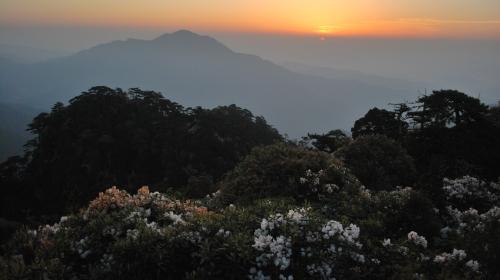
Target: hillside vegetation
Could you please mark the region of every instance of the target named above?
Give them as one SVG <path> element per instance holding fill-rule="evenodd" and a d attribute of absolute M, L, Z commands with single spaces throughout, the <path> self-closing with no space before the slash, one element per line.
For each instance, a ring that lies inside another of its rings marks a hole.
<path fill-rule="evenodd" d="M 96 87 L 72 99 L 67 105 L 56 103 L 51 112 L 38 115 L 29 126 L 33 135 L 23 156 L 10 158 L 0 165 L 1 218 L 26 224 L 13 231 L 4 226 L 0 263 L 0 279 L 406 279 L 500 279 L 500 181 L 500 111 L 498 107 L 488 107 L 475 98 L 454 90 L 441 90 L 421 97 L 414 103 L 392 105 L 394 110 L 372 109 L 354 123 L 351 136 L 335 128 L 324 134 L 310 134 L 299 141 L 291 141 L 281 135 L 262 118 L 234 105 L 212 108 L 185 108 L 155 92 Z"/>

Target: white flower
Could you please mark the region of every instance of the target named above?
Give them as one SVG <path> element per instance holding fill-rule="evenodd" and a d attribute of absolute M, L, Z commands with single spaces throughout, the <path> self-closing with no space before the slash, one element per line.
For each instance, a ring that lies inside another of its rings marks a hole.
<path fill-rule="evenodd" d="M 391 245 L 391 239 L 389 238 L 385 239 L 384 239 L 382 243 L 383 246 L 386 247 Z"/>
<path fill-rule="evenodd" d="M 260 227 L 262 230 L 266 230 L 269 224 L 267 220 L 268 219 L 263 218 L 265 219 L 262 219 L 260 226 Z"/>
<path fill-rule="evenodd" d="M 135 229 L 128 229 L 126 233 L 127 237 L 127 238 L 131 238 L 132 240 L 136 240 L 138 238 L 139 234 L 139 230 Z"/>
<path fill-rule="evenodd" d="M 445 252 L 435 256 L 434 261 L 436 263 L 445 264 L 454 261 L 461 261 L 465 259 L 467 255 L 465 251 L 463 250 L 459 250 L 454 248 L 451 254 Z"/>
<path fill-rule="evenodd" d="M 168 218 L 172 221 L 174 225 L 179 224 L 185 224 L 185 222 L 182 218 L 182 214 L 176 214 L 172 212 L 174 211 L 170 211 L 170 212 L 164 214 L 164 216 Z"/>
<path fill-rule="evenodd" d="M 419 236 L 417 232 L 413 231 L 412 231 L 408 233 L 408 240 L 412 242 L 416 245 L 422 246 L 423 248 L 427 248 L 427 241 L 424 236 Z"/>
<path fill-rule="evenodd" d="M 296 224 L 303 225 L 307 223 L 308 221 L 307 213 L 309 209 L 303 208 L 299 208 L 295 209 L 292 209 L 288 211 L 287 215 L 287 219 Z"/>
<path fill-rule="evenodd" d="M 470 259 L 472 260 L 467 261 L 465 265 L 470 269 L 475 272 L 479 270 L 479 263 L 477 261 Z"/>
<path fill-rule="evenodd" d="M 493 204 L 497 204 L 500 200 L 500 184 L 492 182 L 488 183 L 480 180 L 476 178 L 469 176 L 464 176 L 464 177 L 453 180 L 445 178 L 443 180 L 443 189 L 446 195 L 446 199 L 449 201 L 459 202 L 466 201 L 469 199 L 474 200 L 479 200 Z"/>
<path fill-rule="evenodd" d="M 218 236 L 224 237 L 226 238 L 230 236 L 231 232 L 229 231 L 227 231 L 222 228 L 215 234 Z"/>

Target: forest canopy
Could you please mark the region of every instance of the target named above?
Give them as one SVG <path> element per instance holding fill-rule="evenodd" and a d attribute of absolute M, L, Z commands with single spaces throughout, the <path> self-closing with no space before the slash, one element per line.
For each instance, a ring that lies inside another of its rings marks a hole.
<path fill-rule="evenodd" d="M 165 98 L 159 93 L 137 89 L 124 90 L 105 87 L 94 87 L 69 101 L 68 106 L 57 102 L 50 112 L 38 115 L 28 127 L 34 137 L 26 145 L 25 156 L 11 158 L 0 166 L 2 193 L 2 217 L 21 218 L 25 215 L 60 214 L 64 211 L 75 210 L 108 186 L 117 185 L 132 191 L 137 185 L 146 184 L 158 190 L 168 185 L 178 191 L 188 191 L 177 187 L 193 184 L 202 189 L 191 189 L 194 195 L 204 195 L 210 191 L 211 185 L 230 169 L 255 146 L 270 144 L 282 140 L 282 136 L 262 118 L 234 105 L 217 107 L 212 109 L 196 108 L 186 108 Z"/>

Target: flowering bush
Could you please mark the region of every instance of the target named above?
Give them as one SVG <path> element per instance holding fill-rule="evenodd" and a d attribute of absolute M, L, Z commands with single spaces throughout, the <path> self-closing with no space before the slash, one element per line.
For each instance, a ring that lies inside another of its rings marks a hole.
<path fill-rule="evenodd" d="M 339 222 L 334 220 L 326 221 L 312 215 L 311 210 L 306 208 L 290 209 L 287 214 L 276 213 L 262 219 L 260 227 L 255 230 L 253 247 L 260 253 L 255 260 L 257 266 L 250 268 L 250 279 L 303 279 L 307 278 L 318 279 L 334 279 L 339 276 L 348 277 L 353 277 L 361 271 L 360 266 L 365 263 L 365 256 L 359 253 L 362 246 L 358 241 L 360 228 L 353 224 L 345 227 Z"/>
<path fill-rule="evenodd" d="M 484 196 L 485 192 L 495 193 L 497 184 L 480 182 L 470 177 L 444 181 L 443 191 L 448 194 L 444 208 L 435 208 L 424 195 L 409 187 L 401 187 L 391 191 L 367 190 L 341 166 L 330 170 L 307 170 L 295 179 L 303 199 L 295 197 L 265 198 L 239 204 L 218 203 L 225 190 L 219 191 L 202 200 L 180 200 L 142 187 L 133 195 L 114 187 L 103 192 L 77 213 L 62 217 L 56 224 L 40 226 L 36 229 L 25 228 L 20 230 L 4 248 L 0 262 L 0 279 L 241 279 L 498 279 L 500 209 L 494 196 Z M 467 194 L 467 201 L 457 199 L 460 194 Z M 480 192 L 466 191 L 477 189 L 479 185 L 485 186 Z M 477 205 L 488 208 L 478 210 L 472 207 Z"/>
<path fill-rule="evenodd" d="M 469 252 L 474 254 L 479 262 L 475 261 L 469 262 L 467 266 L 473 268 L 488 270 L 489 274 L 500 277 L 500 269 L 498 265 L 500 262 L 500 241 L 497 239 L 500 234 L 500 184 L 493 182 L 488 183 L 469 176 L 465 176 L 454 180 L 444 179 L 443 189 L 446 195 L 447 206 L 443 212 L 443 218 L 446 222 L 444 227 L 441 230 L 441 237 L 443 241 L 456 244 L 461 244 Z"/>
<path fill-rule="evenodd" d="M 254 148 L 251 153 L 230 172 L 224 178 L 218 185 L 224 198 L 232 203 L 237 202 L 250 202 L 255 199 L 271 197 L 293 197 L 299 200 L 303 200 L 308 194 L 308 190 L 303 188 L 298 179 L 308 170 L 319 171 L 341 166 L 341 163 L 334 159 L 330 154 L 322 152 L 309 150 L 299 147 L 280 143 L 272 145 Z M 345 168 L 343 170 L 339 172 L 346 172 Z"/>
<path fill-rule="evenodd" d="M 500 184 L 493 182 L 486 182 L 470 176 L 464 176 L 464 177 L 453 180 L 446 178 L 443 181 L 443 189 L 446 196 L 446 200 L 453 205 L 462 209 L 466 209 L 470 207 L 481 210 L 487 210 L 493 206 L 500 204 Z"/>

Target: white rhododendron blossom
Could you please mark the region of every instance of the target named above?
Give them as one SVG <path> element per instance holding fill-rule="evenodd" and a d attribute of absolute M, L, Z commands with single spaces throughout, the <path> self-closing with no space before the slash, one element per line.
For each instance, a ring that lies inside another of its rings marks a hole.
<path fill-rule="evenodd" d="M 359 248 L 361 247 L 361 244 L 355 240 L 359 237 L 360 229 L 356 225 L 352 224 L 345 228 L 344 228 L 342 224 L 336 221 L 331 220 L 324 225 L 321 230 L 325 239 L 329 239 L 333 237 L 336 237 L 342 241 L 345 241 Z"/>
<path fill-rule="evenodd" d="M 292 279 L 293 275 L 291 270 L 292 256 L 296 255 L 309 260 L 306 268 L 308 273 L 324 279 L 334 279 L 334 264 L 339 257 L 346 257 L 358 263 L 365 263 L 366 259 L 364 255 L 356 251 L 362 247 L 358 240 L 360 232 L 359 227 L 353 224 L 345 227 L 337 221 L 333 220 L 328 221 L 315 231 L 311 229 L 310 208 L 296 208 L 288 211 L 287 215 L 277 213 L 261 220 L 259 228 L 255 230 L 253 248 L 262 253 L 255 259 L 257 267 L 250 270 L 250 279 L 266 279 L 271 276 L 267 271 L 273 267 L 280 271 L 278 279 Z M 295 244 L 301 244 L 294 254 Z M 294 259 L 295 264 L 301 261 Z M 317 262 L 310 262 L 318 258 Z"/>
<path fill-rule="evenodd" d="M 408 240 L 415 244 L 416 245 L 424 247 L 422 248 L 427 248 L 427 241 L 425 238 L 425 237 L 418 235 L 418 233 L 414 231 L 410 231 L 407 236 Z"/>
<path fill-rule="evenodd" d="M 477 200 L 481 200 L 485 202 L 496 204 L 500 202 L 500 183 L 491 182 L 489 183 L 470 176 L 464 176 L 464 177 L 453 180 L 446 178 L 443 179 L 443 189 L 446 195 L 447 200 L 451 201 L 455 200 L 458 201 Z"/>
<path fill-rule="evenodd" d="M 496 193 L 497 184 L 483 182 L 472 177 L 444 181 L 446 199 L 441 206 L 428 201 L 419 205 L 418 191 L 408 187 L 388 191 L 368 190 L 363 187 L 344 187 L 340 189 L 335 185 L 324 184 L 324 172 L 308 171 L 300 180 L 306 190 L 316 190 L 315 195 L 325 195 L 333 190 L 333 195 L 322 201 L 315 200 L 314 196 L 299 202 L 286 198 L 266 198 L 249 205 L 223 203 L 213 200 L 222 195 L 219 191 L 200 201 L 180 201 L 168 196 L 142 188 L 134 196 L 116 188 L 108 189 L 78 213 L 61 217 L 57 223 L 23 231 L 20 240 L 25 248 L 33 248 L 44 254 L 35 256 L 48 265 L 65 263 L 61 268 L 85 273 L 88 268 L 101 279 L 111 278 L 124 269 L 160 264 L 167 272 L 173 262 L 183 275 L 195 276 L 201 279 L 229 279 L 227 272 L 212 268 L 221 267 L 228 270 L 234 278 L 291 280 L 298 279 L 382 279 L 386 276 L 399 279 L 448 279 L 493 279 L 499 270 L 490 264 L 496 262 L 498 246 L 491 238 L 497 236 L 500 223 L 500 207 L 492 202 L 497 198 L 486 195 Z M 9 261 L 18 264 L 26 263 L 17 253 Z M 139 256 L 135 261 L 123 263 L 130 255 Z M 423 211 L 420 217 L 414 217 L 415 209 Z M 425 204 L 429 209 L 408 208 Z M 7 266 L 0 255 L 0 269 Z M 421 223 L 421 217 L 428 218 L 430 223 Z M 404 218 L 408 223 L 397 224 Z M 425 237 L 417 232 L 426 232 Z"/>
<path fill-rule="evenodd" d="M 180 214 L 176 214 L 172 212 L 174 211 L 170 211 L 164 214 L 164 215 L 172 221 L 174 225 L 179 224 L 183 224 L 186 222 L 182 219 L 182 215 Z"/>
<path fill-rule="evenodd" d="M 478 262 L 474 260 L 471 260 L 467 261 L 465 265 L 470 269 L 475 272 L 477 272 L 478 271 L 480 266 Z"/>
<path fill-rule="evenodd" d="M 299 184 L 306 185 L 310 187 L 310 191 L 319 195 L 324 194 L 331 194 L 340 189 L 336 184 L 332 183 L 322 183 L 322 179 L 327 173 L 323 170 L 319 170 L 318 172 L 314 172 L 309 169 L 305 173 L 305 177 L 299 177 Z"/>
<path fill-rule="evenodd" d="M 293 209 L 289 210 L 286 217 L 294 223 L 303 225 L 307 223 L 308 219 L 308 211 L 312 210 L 309 207 L 308 209 L 304 208 L 300 208 L 296 209 Z"/>
<path fill-rule="evenodd" d="M 480 214 L 478 210 L 471 208 L 461 211 L 448 205 L 447 209 L 449 214 L 451 218 L 450 223 L 450 229 L 445 231 L 453 231 L 461 235 L 465 234 L 467 232 L 471 233 L 475 232 L 483 233 L 488 225 L 493 225 L 500 220 L 500 207 L 495 206 L 491 208 L 485 212 Z"/>
<path fill-rule="evenodd" d="M 464 250 L 454 249 L 453 249 L 452 253 L 447 253 L 445 252 L 435 256 L 434 261 L 436 263 L 447 263 L 451 261 L 460 261 L 464 260 L 467 256 L 466 252 Z"/>
<path fill-rule="evenodd" d="M 460 266 L 465 265 L 466 268 L 473 272 L 479 272 L 479 269 L 480 265 L 478 261 L 471 259 L 465 262 L 467 258 L 467 253 L 463 250 L 454 248 L 452 252 L 450 253 L 444 252 L 440 254 L 435 256 L 433 260 L 434 263 L 442 265 L 449 265 L 453 264 L 460 265 Z"/>
<path fill-rule="evenodd" d="M 384 239 L 382 242 L 382 245 L 385 247 L 387 247 L 393 244 L 391 244 L 391 240 L 390 238 L 386 238 L 388 239 Z"/>

